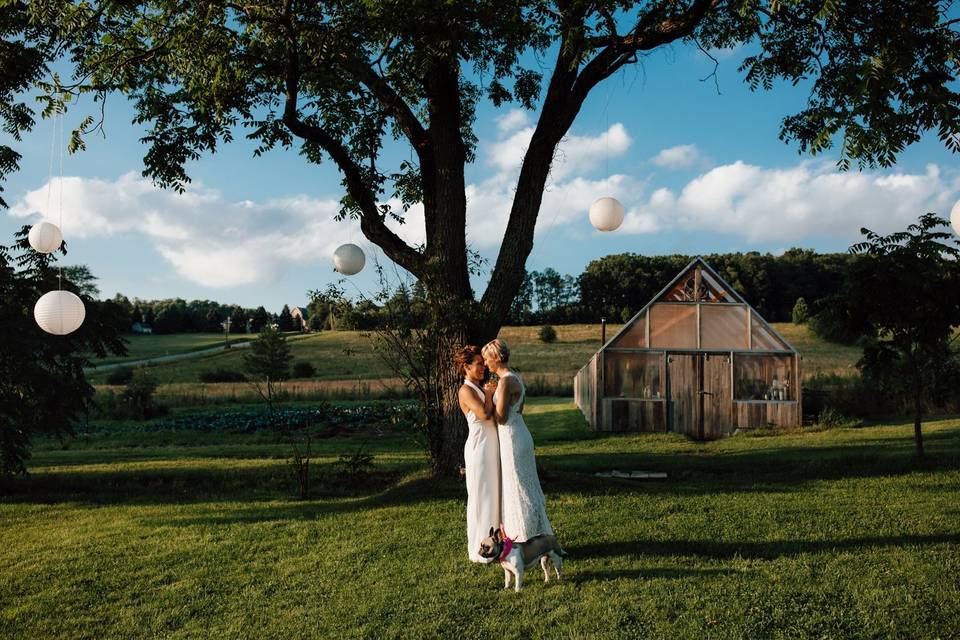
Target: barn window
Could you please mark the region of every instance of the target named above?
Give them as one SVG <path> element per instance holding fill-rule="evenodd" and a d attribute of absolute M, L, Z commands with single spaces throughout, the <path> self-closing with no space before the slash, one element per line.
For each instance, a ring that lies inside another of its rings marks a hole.
<path fill-rule="evenodd" d="M 631 352 L 620 352 L 608 350 L 604 354 L 604 396 L 609 397 L 640 398 L 657 399 L 663 398 L 663 391 L 661 375 L 662 353 L 654 352 L 641 353 Z"/>
<path fill-rule="evenodd" d="M 634 348 L 642 348 L 648 346 L 646 342 L 647 322 L 645 312 L 638 317 L 634 321 L 611 345 L 611 347 Z"/>
<path fill-rule="evenodd" d="M 679 348 L 697 349 L 697 326 L 696 305 L 682 304 L 654 304 L 650 310 L 650 347 Z"/>
<path fill-rule="evenodd" d="M 796 400 L 796 386 L 794 372 L 794 359 L 792 355 L 747 355 L 735 354 L 735 400 Z"/>
<path fill-rule="evenodd" d="M 745 305 L 715 304 L 703 304 L 701 308 L 701 348 L 708 349 L 748 349 L 747 320 L 747 310 Z"/>

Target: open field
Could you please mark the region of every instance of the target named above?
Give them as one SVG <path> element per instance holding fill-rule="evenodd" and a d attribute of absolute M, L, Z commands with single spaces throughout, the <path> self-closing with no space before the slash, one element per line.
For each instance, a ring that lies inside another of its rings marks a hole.
<path fill-rule="evenodd" d="M 561 325 L 557 326 L 558 340 L 550 344 L 541 343 L 537 337 L 538 327 L 505 327 L 500 335 L 512 347 L 512 363 L 530 380 L 540 376 L 552 383 L 570 384 L 573 377 L 600 346 L 600 325 Z M 290 345 L 296 360 L 307 360 L 316 367 L 315 381 L 339 381 L 334 388 L 366 381 L 373 387 L 381 384 L 375 380 L 393 378 L 394 374 L 372 348 L 372 337 L 365 333 L 328 331 L 299 338 Z M 803 354 L 805 377 L 820 371 L 827 373 L 851 373 L 860 353 L 858 348 L 827 343 L 813 336 L 807 327 L 783 323 L 773 326 Z M 151 372 L 161 384 L 196 383 L 202 371 L 218 368 L 240 370 L 242 351 L 213 353 L 172 362 L 157 363 L 151 366 Z M 153 349 L 161 349 L 165 338 L 170 340 L 168 351 L 175 352 L 177 344 L 191 344 L 175 336 L 134 337 L 131 341 L 131 352 L 143 353 L 146 349 L 137 342 L 146 337 Z M 92 373 L 90 377 L 94 383 L 104 383 L 106 371 Z M 619 329 L 618 324 L 607 327 L 608 338 Z M 330 384 L 315 384 L 315 388 L 327 388 Z"/>
<path fill-rule="evenodd" d="M 701 444 L 673 435 L 631 435 L 595 438 L 567 399 L 531 399 L 526 413 L 535 437 L 549 513 L 569 557 L 563 581 L 543 585 L 532 571 L 522 593 L 503 592 L 499 568 L 469 565 L 464 548 L 464 484 L 428 478 L 422 452 L 406 431 L 360 432 L 314 441 L 315 490 L 309 500 L 294 500 L 289 461 L 291 445 L 265 433 L 103 431 L 65 447 L 55 442 L 40 442 L 30 466 L 32 477 L 17 481 L 0 501 L 0 638 L 364 637 L 545 638 L 956 638 L 960 630 L 960 420 L 945 420 L 925 425 L 930 465 L 915 466 L 910 424 L 729 439 Z M 338 453 L 353 451 L 362 441 L 376 454 L 374 475 L 365 482 L 343 483 L 332 470 Z M 593 472 L 612 469 L 666 471 L 670 479 L 650 482 L 595 478 Z"/>

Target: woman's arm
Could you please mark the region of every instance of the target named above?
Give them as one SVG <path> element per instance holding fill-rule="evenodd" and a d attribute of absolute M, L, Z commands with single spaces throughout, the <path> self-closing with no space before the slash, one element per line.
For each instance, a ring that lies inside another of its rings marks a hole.
<path fill-rule="evenodd" d="M 512 376 L 499 378 L 498 393 L 496 405 L 494 408 L 494 415 L 498 424 L 505 424 L 509 415 L 511 400 L 514 393 L 518 392 L 517 383 Z"/>
<path fill-rule="evenodd" d="M 485 394 L 484 402 L 480 400 L 474 390 L 466 385 L 462 385 L 459 391 L 458 396 L 461 409 L 465 415 L 472 410 L 476 416 L 483 420 L 489 420 L 493 415 L 492 398 L 487 394 Z"/>

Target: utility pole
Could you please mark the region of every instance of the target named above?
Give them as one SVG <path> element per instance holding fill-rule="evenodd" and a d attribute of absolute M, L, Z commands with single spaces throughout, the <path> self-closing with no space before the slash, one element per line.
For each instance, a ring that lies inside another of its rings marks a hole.
<path fill-rule="evenodd" d="M 225 334 L 225 343 L 224 348 L 229 349 L 230 347 L 228 338 L 231 324 L 231 318 L 228 316 L 226 320 L 220 324 L 224 328 Z"/>

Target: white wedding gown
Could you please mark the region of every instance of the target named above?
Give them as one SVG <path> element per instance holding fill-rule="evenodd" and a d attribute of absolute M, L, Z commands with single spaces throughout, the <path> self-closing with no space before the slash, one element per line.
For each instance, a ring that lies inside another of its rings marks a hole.
<path fill-rule="evenodd" d="M 502 524 L 508 538 L 521 542 L 542 534 L 554 534 L 546 513 L 545 500 L 537 474 L 533 439 L 520 412 L 525 396 L 525 389 L 522 379 L 512 371 L 500 377 L 514 376 L 520 384 L 521 393 L 517 401 L 510 406 L 506 423 L 498 425 L 497 430 L 500 445 L 502 500 Z M 498 400 L 494 394 L 494 403 Z"/>
<path fill-rule="evenodd" d="M 479 556 L 480 542 L 489 535 L 490 527 L 497 528 L 501 521 L 500 501 L 501 497 L 501 477 L 499 444 L 496 425 L 493 419 L 487 420 L 480 420 L 472 410 L 466 415 L 469 431 L 464 451 L 467 491 L 467 522 L 468 554 L 471 562 L 486 563 L 493 561 Z M 469 380 L 464 380 L 466 384 L 476 391 L 482 401 L 484 397 L 483 391 Z"/>

